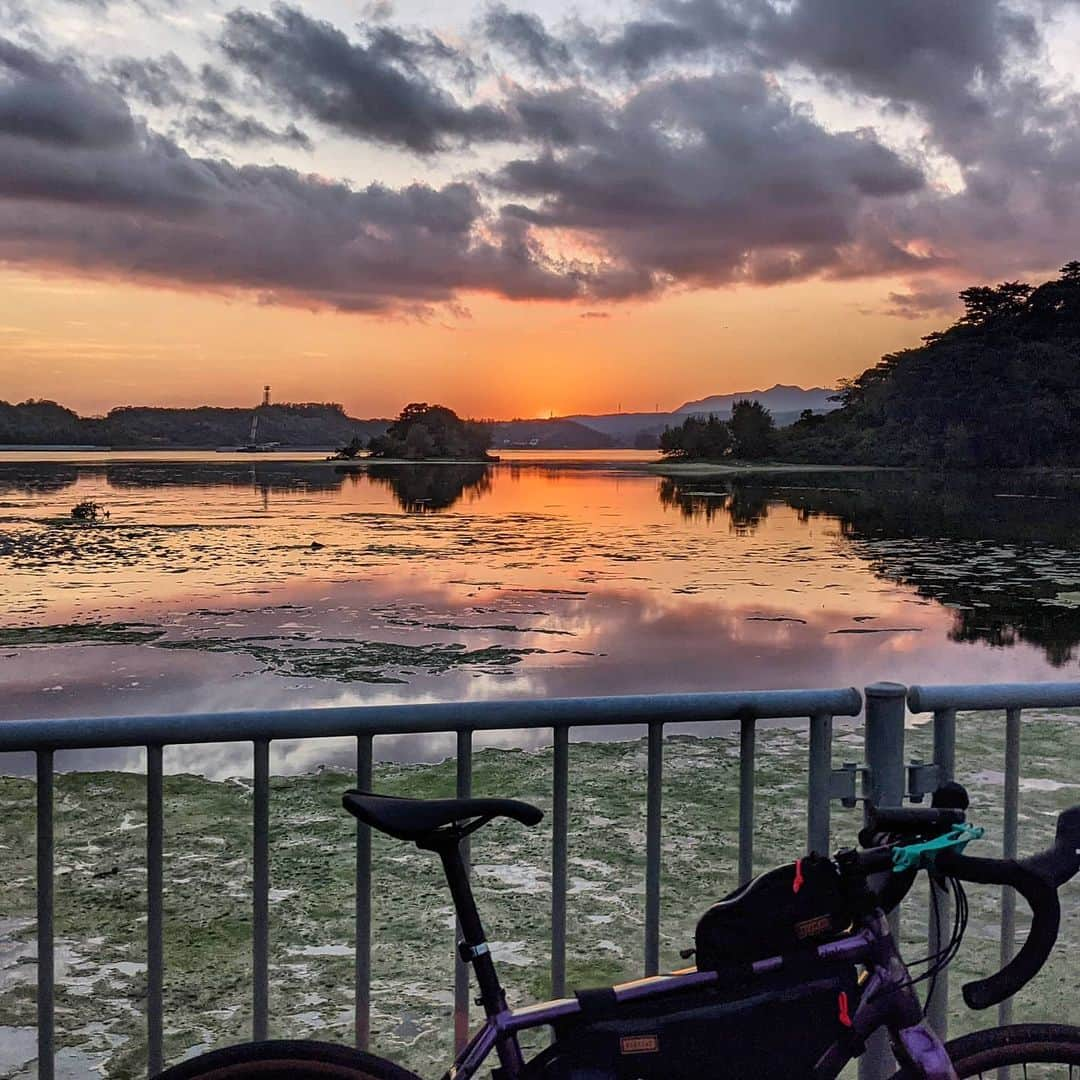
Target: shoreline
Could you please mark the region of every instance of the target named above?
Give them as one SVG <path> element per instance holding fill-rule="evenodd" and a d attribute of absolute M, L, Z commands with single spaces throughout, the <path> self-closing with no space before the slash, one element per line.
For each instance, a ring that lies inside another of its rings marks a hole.
<path fill-rule="evenodd" d="M 421 460 L 384 458 L 330 459 L 331 448 L 298 447 L 262 453 L 226 452 L 205 448 L 123 448 L 0 446 L 0 465 L 96 467 L 121 464 L 220 465 L 331 467 L 345 473 L 363 473 L 374 467 L 463 466 L 609 469 L 676 478 L 823 474 L 936 473 L 991 477 L 996 476 L 1028 477 L 1063 480 L 1080 478 L 1080 468 L 1056 465 L 1028 466 L 1008 469 L 996 468 L 943 469 L 924 466 L 829 463 L 665 460 L 649 452 L 630 449 L 578 450 L 506 450 L 490 459 L 437 458 Z"/>

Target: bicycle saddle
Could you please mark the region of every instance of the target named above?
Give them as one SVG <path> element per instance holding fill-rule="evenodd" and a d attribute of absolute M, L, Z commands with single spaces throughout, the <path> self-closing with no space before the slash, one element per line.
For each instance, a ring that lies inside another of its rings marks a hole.
<path fill-rule="evenodd" d="M 499 798 L 477 798 L 425 800 L 373 794 L 350 788 L 342 797 L 342 805 L 359 820 L 395 838 L 407 841 L 416 841 L 447 825 L 479 818 L 508 817 L 527 826 L 534 826 L 543 818 L 543 811 L 523 801 Z"/>

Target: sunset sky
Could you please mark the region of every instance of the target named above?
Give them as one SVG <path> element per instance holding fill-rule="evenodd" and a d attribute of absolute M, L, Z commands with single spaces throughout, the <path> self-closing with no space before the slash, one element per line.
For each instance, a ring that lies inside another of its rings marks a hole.
<path fill-rule="evenodd" d="M 240 6 L 233 0 L 0 0 L 0 399 L 53 398 L 87 413 L 122 404 L 250 404 L 268 381 L 277 400 L 341 400 L 354 415 L 388 415 L 410 400 L 440 400 L 469 415 L 496 416 L 674 408 L 687 399 L 781 382 L 829 386 L 954 317 L 956 290 L 974 282 L 1046 277 L 1080 251 L 1080 3 L 1066 0 L 640 0 L 634 3 L 296 0 Z"/>

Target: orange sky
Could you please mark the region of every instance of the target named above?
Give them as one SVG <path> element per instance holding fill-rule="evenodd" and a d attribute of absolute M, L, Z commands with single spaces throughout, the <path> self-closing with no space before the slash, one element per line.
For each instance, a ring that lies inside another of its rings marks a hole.
<path fill-rule="evenodd" d="M 121 404 L 248 405 L 259 398 L 264 381 L 272 384 L 274 400 L 336 400 L 357 416 L 390 415 L 411 399 L 440 401 L 467 415 L 502 417 L 593 412 L 669 410 L 689 399 L 781 383 L 829 385 L 874 363 L 883 352 L 913 344 L 945 319 L 907 320 L 884 315 L 881 298 L 905 283 L 886 279 L 685 292 L 655 300 L 596 308 L 564 303 L 515 302 L 478 295 L 464 297 L 470 317 L 444 317 L 425 322 L 262 305 L 244 298 L 5 270 L 0 275 L 0 399 L 53 398 L 87 415 Z M 607 318 L 582 317 L 583 312 L 601 310 Z"/>

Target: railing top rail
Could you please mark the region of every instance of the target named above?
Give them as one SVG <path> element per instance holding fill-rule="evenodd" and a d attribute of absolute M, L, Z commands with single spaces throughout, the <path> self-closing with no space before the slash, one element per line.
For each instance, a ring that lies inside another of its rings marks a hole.
<path fill-rule="evenodd" d="M 933 712 L 946 709 L 967 710 L 982 710 L 1080 707 L 1080 682 L 1048 682 L 1044 683 L 1009 683 L 995 684 L 911 686 L 908 692 L 908 706 L 913 713 Z"/>
<path fill-rule="evenodd" d="M 762 719 L 808 718 L 814 715 L 855 716 L 862 710 L 861 694 L 854 688 L 618 696 L 532 700 L 434 703 L 166 715 L 14 720 L 0 723 L 0 752 L 76 749 L 348 736 L 362 734 L 379 735 L 461 731 L 604 726 L 624 724 L 707 722 L 747 718 Z"/>

